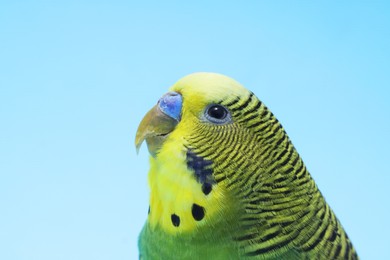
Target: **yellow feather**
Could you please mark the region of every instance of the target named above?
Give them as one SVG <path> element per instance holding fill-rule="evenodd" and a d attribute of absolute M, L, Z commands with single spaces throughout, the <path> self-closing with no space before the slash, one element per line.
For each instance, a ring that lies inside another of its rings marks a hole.
<path fill-rule="evenodd" d="M 190 232 L 197 228 L 205 224 L 203 220 L 195 222 L 191 213 L 191 208 L 193 203 L 203 206 L 207 211 L 208 216 L 207 221 L 213 221 L 214 216 L 223 209 L 217 206 L 220 202 L 223 195 L 221 188 L 217 186 L 213 189 L 213 193 L 207 196 L 201 191 L 201 187 L 194 177 L 194 173 L 187 168 L 185 151 L 182 140 L 175 139 L 175 136 L 181 133 L 175 133 L 166 142 L 156 158 L 151 157 L 150 161 L 149 184 L 151 189 L 149 223 L 153 230 L 157 225 L 167 232 L 172 234 L 180 232 Z M 180 216 L 180 230 L 173 226 L 170 216 L 174 213 Z"/>

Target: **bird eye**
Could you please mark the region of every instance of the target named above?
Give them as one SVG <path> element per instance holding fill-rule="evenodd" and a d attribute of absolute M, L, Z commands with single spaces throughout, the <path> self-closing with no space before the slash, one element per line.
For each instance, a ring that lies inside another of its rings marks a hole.
<path fill-rule="evenodd" d="M 229 112 L 224 106 L 216 104 L 211 104 L 213 105 L 208 106 L 205 112 L 205 118 L 209 121 L 216 124 L 222 124 L 227 123 L 231 121 L 230 113 Z"/>
<path fill-rule="evenodd" d="M 221 106 L 217 105 L 213 105 L 209 107 L 207 113 L 210 117 L 220 120 L 224 119 L 227 115 L 227 112 L 225 108 Z"/>

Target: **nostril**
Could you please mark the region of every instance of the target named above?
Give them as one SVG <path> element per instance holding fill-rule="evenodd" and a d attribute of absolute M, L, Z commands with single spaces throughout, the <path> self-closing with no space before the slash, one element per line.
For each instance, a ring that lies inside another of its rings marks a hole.
<path fill-rule="evenodd" d="M 175 92 L 168 92 L 160 99 L 158 104 L 161 111 L 165 114 L 179 121 L 180 119 L 181 110 L 182 106 L 182 97 L 179 93 Z"/>

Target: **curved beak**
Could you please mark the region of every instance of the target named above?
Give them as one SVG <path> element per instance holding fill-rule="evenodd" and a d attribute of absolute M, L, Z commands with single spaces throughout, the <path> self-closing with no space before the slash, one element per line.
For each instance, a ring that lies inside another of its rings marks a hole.
<path fill-rule="evenodd" d="M 158 102 L 144 117 L 138 127 L 135 140 L 135 143 L 137 151 L 138 152 L 144 140 L 146 141 L 148 148 L 150 154 L 155 157 L 157 153 L 162 146 L 164 142 L 167 137 L 174 129 L 180 120 L 181 111 L 182 105 L 182 97 L 179 93 L 175 92 L 167 92 Z"/>

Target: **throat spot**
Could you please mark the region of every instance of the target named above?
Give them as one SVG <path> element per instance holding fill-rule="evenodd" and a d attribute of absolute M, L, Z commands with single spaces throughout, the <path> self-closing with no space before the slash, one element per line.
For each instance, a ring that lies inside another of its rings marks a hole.
<path fill-rule="evenodd" d="M 214 177 L 213 178 L 212 161 L 210 160 L 205 159 L 202 157 L 197 155 L 190 149 L 188 149 L 187 152 L 186 156 L 187 162 L 187 167 L 194 172 L 194 176 L 198 183 L 202 184 L 201 188 L 203 193 L 207 196 L 212 190 L 212 186 L 216 183 Z"/>
<path fill-rule="evenodd" d="M 192 214 L 193 218 L 197 221 L 199 221 L 203 219 L 205 215 L 205 210 L 202 206 L 198 206 L 200 205 L 194 203 L 192 206 Z"/>

